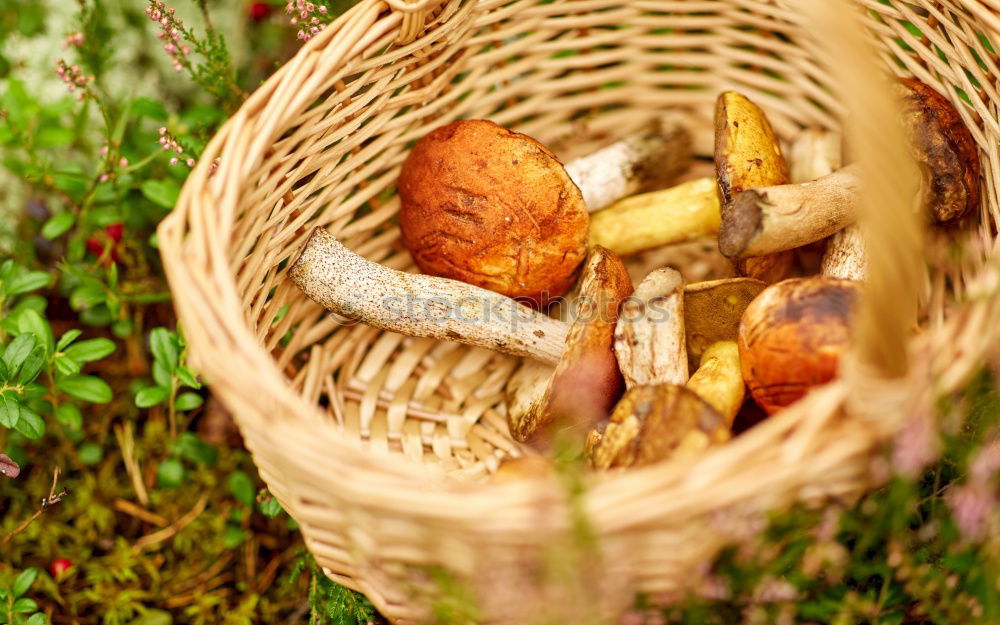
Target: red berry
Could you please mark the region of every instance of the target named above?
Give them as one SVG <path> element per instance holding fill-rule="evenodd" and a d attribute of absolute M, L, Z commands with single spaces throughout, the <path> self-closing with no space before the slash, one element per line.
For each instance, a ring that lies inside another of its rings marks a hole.
<path fill-rule="evenodd" d="M 271 11 L 271 6 L 266 2 L 250 2 L 248 9 L 248 13 L 251 20 L 256 21 L 262 21 L 270 15 Z"/>
<path fill-rule="evenodd" d="M 120 242 L 122 238 L 123 232 L 123 224 L 119 223 L 115 223 L 110 225 L 105 228 L 107 235 L 116 243 Z"/>
<path fill-rule="evenodd" d="M 59 558 L 51 562 L 49 570 L 54 578 L 58 578 L 73 566 L 72 562 L 68 559 L 64 558 Z"/>
<path fill-rule="evenodd" d="M 87 239 L 86 244 L 86 250 L 95 256 L 100 257 L 104 251 L 104 247 L 96 238 L 92 237 Z"/>

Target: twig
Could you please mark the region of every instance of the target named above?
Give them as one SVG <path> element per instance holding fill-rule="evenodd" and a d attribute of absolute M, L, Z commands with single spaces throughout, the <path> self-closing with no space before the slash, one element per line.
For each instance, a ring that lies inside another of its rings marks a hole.
<path fill-rule="evenodd" d="M 149 511 L 141 507 L 130 501 L 119 498 L 114 501 L 113 505 L 116 510 L 160 527 L 166 527 L 170 522 L 165 518 Z"/>
<path fill-rule="evenodd" d="M 125 428 L 118 424 L 114 426 L 115 435 L 122 453 L 127 472 L 132 480 L 136 495 L 139 501 L 142 506 L 148 506 L 149 502 L 148 492 L 142 479 L 141 469 L 135 455 L 135 446 L 131 423 L 128 423 Z"/>
<path fill-rule="evenodd" d="M 168 527 L 138 539 L 133 547 L 133 552 L 137 553 L 146 547 L 166 540 L 172 537 L 179 532 L 196 518 L 207 507 L 208 496 L 207 494 L 202 497 L 191 510 Z"/>
<path fill-rule="evenodd" d="M 0 547 L 5 546 L 15 536 L 27 528 L 30 524 L 47 511 L 49 507 L 58 503 L 69 493 L 64 489 L 56 494 L 56 488 L 60 470 L 57 466 L 54 471 L 52 485 L 48 497 L 42 499 L 40 507 L 34 514 L 5 536 L 0 542 Z"/>

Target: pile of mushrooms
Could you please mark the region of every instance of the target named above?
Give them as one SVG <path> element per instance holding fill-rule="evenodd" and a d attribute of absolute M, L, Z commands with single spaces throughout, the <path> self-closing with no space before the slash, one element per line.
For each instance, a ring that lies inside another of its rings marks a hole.
<path fill-rule="evenodd" d="M 790 162 L 763 110 L 739 92 L 720 94 L 715 111 L 714 177 L 682 177 L 693 159 L 689 132 L 672 121 L 656 122 L 598 151 L 563 165 L 549 149 L 534 139 L 485 120 L 460 120 L 440 127 L 417 142 L 403 164 L 398 183 L 402 241 L 423 274 L 395 271 L 354 254 L 323 228 L 314 231 L 287 273 L 306 295 L 336 314 L 402 334 L 460 342 L 526 358 L 507 386 L 506 414 L 512 438 L 543 450 L 559 435 L 582 440 L 589 465 L 598 470 L 647 465 L 726 443 L 749 396 L 769 415 L 836 377 L 839 357 L 849 347 L 851 314 L 866 272 L 864 240 L 855 223 L 862 187 L 857 166 L 844 161 L 840 136 L 822 129 L 805 129 L 787 145 Z M 904 79 L 898 84 L 912 151 L 924 174 L 919 202 L 932 224 L 954 224 L 979 207 L 979 163 L 973 138 L 948 100 L 923 83 Z M 706 238 L 717 238 L 719 252 L 733 262 L 730 276 L 687 284 L 676 267 L 654 268 L 634 289 L 623 256 Z M 509 480 L 547 472 L 534 460 L 507 463 L 496 479 Z M 573 315 L 565 322 L 550 311 L 569 294 Z"/>

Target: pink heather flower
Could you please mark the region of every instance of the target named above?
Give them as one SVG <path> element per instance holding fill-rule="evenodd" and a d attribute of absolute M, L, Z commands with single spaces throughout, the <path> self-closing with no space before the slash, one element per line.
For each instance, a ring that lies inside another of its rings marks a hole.
<path fill-rule="evenodd" d="M 975 482 L 990 482 L 994 476 L 1000 469 L 1000 438 L 996 438 L 988 443 L 977 453 L 975 460 L 970 464 L 970 481 Z"/>
<path fill-rule="evenodd" d="M 77 100 L 82 100 L 87 96 L 86 86 L 95 79 L 93 76 L 84 75 L 79 65 L 75 65 L 70 66 L 62 59 L 58 59 L 54 71 L 67 86 L 67 89 L 71 92 L 75 92 L 78 87 L 83 88 L 82 92 L 76 94 Z"/>
<path fill-rule="evenodd" d="M 758 602 L 767 603 L 796 600 L 798 596 L 798 592 L 796 588 L 786 581 L 772 578 L 764 579 L 757 587 L 754 592 L 755 598 Z"/>
<path fill-rule="evenodd" d="M 915 478 L 928 466 L 938 459 L 938 438 L 931 414 L 921 411 L 910 418 L 896 438 L 892 453 L 892 464 L 896 472 L 906 477 Z"/>
<path fill-rule="evenodd" d="M 159 136 L 158 141 L 163 150 L 174 153 L 178 156 L 172 156 L 169 162 L 171 166 L 183 162 L 189 167 L 193 167 L 196 161 L 190 157 L 184 159 L 180 157 L 184 153 L 184 149 L 177 140 L 168 130 L 165 126 L 158 129 Z"/>
<path fill-rule="evenodd" d="M 970 540 L 977 540 L 983 536 L 987 520 L 997 505 L 996 495 L 989 487 L 977 484 L 966 484 L 949 490 L 945 497 L 951 509 L 954 520 L 961 533 Z"/>
<path fill-rule="evenodd" d="M 98 179 L 100 183 L 107 182 L 109 179 L 109 174 L 105 173 L 102 173 L 99 177 Z"/>
<path fill-rule="evenodd" d="M 296 36 L 300 40 L 307 41 L 324 29 L 326 25 L 316 14 L 327 16 L 328 12 L 327 7 L 303 0 L 289 0 L 286 4 L 285 10 L 290 17 L 290 22 L 293 26 L 301 25 Z"/>
<path fill-rule="evenodd" d="M 62 47 L 67 48 L 71 46 L 79 48 L 83 45 L 84 41 L 84 34 L 77 32 L 75 33 L 71 33 L 67 35 L 63 42 Z"/>
<path fill-rule="evenodd" d="M 128 162 L 127 158 L 123 157 L 122 156 L 119 160 L 119 166 L 122 167 L 126 167 L 128 166 Z"/>
<path fill-rule="evenodd" d="M 182 43 L 183 25 L 181 18 L 175 17 L 173 8 L 167 8 L 162 0 L 150 0 L 145 12 L 149 18 L 160 26 L 160 30 L 157 34 L 157 38 L 164 42 L 163 48 L 171 60 L 171 64 L 175 71 L 182 71 L 184 67 L 183 57 L 189 55 L 191 51 L 190 47 Z"/>

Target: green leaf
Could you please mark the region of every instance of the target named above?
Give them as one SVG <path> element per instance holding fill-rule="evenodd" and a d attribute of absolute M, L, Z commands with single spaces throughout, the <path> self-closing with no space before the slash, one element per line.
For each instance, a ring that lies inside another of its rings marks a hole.
<path fill-rule="evenodd" d="M 170 179 L 165 179 L 161 180 L 147 180 L 141 184 L 141 192 L 145 197 L 158 206 L 168 209 L 172 209 L 176 202 L 179 195 L 180 189 L 179 185 L 174 181 Z"/>
<path fill-rule="evenodd" d="M 15 276 L 5 283 L 3 289 L 4 293 L 9 296 L 25 293 L 43 288 L 47 286 L 51 283 L 52 277 L 48 272 L 36 271 L 34 272 L 28 272 Z"/>
<path fill-rule="evenodd" d="M 175 402 L 176 409 L 182 411 L 187 411 L 195 409 L 202 405 L 203 401 L 202 397 L 196 393 L 190 392 L 185 392 L 178 396 Z"/>
<path fill-rule="evenodd" d="M 24 385 L 33 382 L 40 372 L 45 362 L 45 357 L 44 348 L 39 345 L 34 348 L 22 365 L 19 375 L 17 377 L 17 384 Z"/>
<path fill-rule="evenodd" d="M 33 334 L 26 333 L 15 337 L 6 347 L 0 358 L 5 366 L 9 376 L 12 378 L 36 346 L 37 340 Z"/>
<path fill-rule="evenodd" d="M 32 333 L 46 349 L 46 355 L 50 355 L 53 351 L 54 347 L 54 339 L 51 328 L 47 320 L 43 318 L 40 313 L 32 309 L 28 309 L 21 312 L 18 318 L 18 327 L 19 333 Z"/>
<path fill-rule="evenodd" d="M 17 614 L 22 614 L 36 612 L 38 609 L 38 604 L 32 599 L 22 597 L 13 602 L 12 611 Z"/>
<path fill-rule="evenodd" d="M 96 338 L 83 341 L 73 345 L 64 351 L 67 356 L 71 357 L 80 362 L 91 362 L 101 359 L 115 351 L 116 347 L 113 341 L 105 338 Z"/>
<path fill-rule="evenodd" d="M 35 140 L 38 147 L 53 148 L 66 147 L 72 144 L 74 139 L 74 134 L 73 129 L 57 126 L 50 126 L 41 127 L 36 134 Z"/>
<path fill-rule="evenodd" d="M 47 625 L 47 621 L 46 617 L 43 613 L 39 612 L 29 617 L 24 625 Z"/>
<path fill-rule="evenodd" d="M 184 432 L 179 435 L 177 440 L 172 446 L 172 450 L 178 457 L 203 466 L 210 467 L 216 465 L 218 453 L 214 446 L 201 440 L 197 435 L 191 432 Z"/>
<path fill-rule="evenodd" d="M 167 117 L 166 109 L 160 101 L 146 97 L 140 97 L 133 101 L 132 106 L 132 110 L 137 116 L 146 117 L 156 121 L 165 121 Z"/>
<path fill-rule="evenodd" d="M 168 387 L 172 386 L 173 381 L 171 373 L 166 370 L 162 364 L 154 359 L 152 367 L 152 376 L 157 385 Z"/>
<path fill-rule="evenodd" d="M 265 489 L 261 493 L 260 500 L 258 506 L 261 513 L 268 518 L 274 518 L 283 512 L 283 509 L 279 502 Z"/>
<path fill-rule="evenodd" d="M 120 339 L 126 339 L 132 332 L 134 325 L 131 320 L 116 320 L 111 327 L 111 331 L 113 335 Z"/>
<path fill-rule="evenodd" d="M 227 549 L 234 549 L 243 543 L 248 535 L 247 531 L 235 525 L 227 524 L 224 534 L 224 547 Z"/>
<path fill-rule="evenodd" d="M 23 310 L 32 309 L 42 314 L 44 313 L 47 305 L 47 299 L 41 295 L 33 294 L 31 295 L 27 295 L 21 298 L 11 311 L 20 313 L 19 312 Z"/>
<path fill-rule="evenodd" d="M 20 412 L 20 417 L 14 429 L 30 439 L 35 440 L 39 439 L 45 432 L 45 423 L 39 414 L 22 404 Z"/>
<path fill-rule="evenodd" d="M 162 487 L 169 488 L 175 488 L 181 485 L 184 479 L 184 468 L 180 460 L 174 458 L 170 458 L 160 463 L 157 472 L 157 481 Z"/>
<path fill-rule="evenodd" d="M 56 367 L 60 374 L 71 376 L 80 373 L 82 366 L 78 361 L 71 357 L 64 355 L 59 355 L 53 360 Z"/>
<path fill-rule="evenodd" d="M 69 403 L 62 403 L 55 411 L 55 417 L 60 423 L 69 429 L 74 430 L 79 430 L 82 426 L 82 413 L 76 405 Z"/>
<path fill-rule="evenodd" d="M 104 451 L 100 444 L 92 442 L 88 442 L 80 445 L 78 452 L 81 462 L 88 466 L 94 466 L 101 462 L 104 456 Z"/>
<path fill-rule="evenodd" d="M 228 480 L 228 488 L 238 501 L 248 507 L 252 507 L 254 502 L 256 489 L 250 477 L 244 471 L 234 471 L 230 476 Z"/>
<path fill-rule="evenodd" d="M 9 428 L 13 428 L 19 420 L 20 416 L 21 404 L 19 399 L 15 396 L 13 391 L 0 393 L 0 425 Z"/>
<path fill-rule="evenodd" d="M 12 590 L 13 596 L 16 598 L 23 596 L 34 582 L 38 574 L 38 569 L 34 568 L 28 568 L 19 574 L 13 583 Z"/>
<path fill-rule="evenodd" d="M 140 408 L 148 408 L 163 402 L 170 396 L 170 389 L 162 386 L 150 386 L 142 389 L 136 394 L 135 399 L 136 406 Z"/>
<path fill-rule="evenodd" d="M 150 334 L 150 347 L 155 360 L 160 363 L 167 372 L 173 374 L 178 365 L 179 354 L 175 339 L 172 332 L 163 327 L 157 327 L 152 330 Z"/>
<path fill-rule="evenodd" d="M 85 310 L 93 307 L 106 301 L 107 295 L 103 288 L 93 285 L 85 285 L 74 289 L 70 296 L 70 305 L 75 311 Z"/>
<path fill-rule="evenodd" d="M 111 389 L 106 382 L 95 376 L 81 375 L 76 375 L 59 379 L 57 383 L 58 388 L 72 397 L 93 403 L 104 403 L 109 402 L 112 398 L 112 393 Z"/>
<path fill-rule="evenodd" d="M 177 368 L 176 374 L 181 383 L 185 386 L 195 389 L 200 389 L 202 385 L 198 382 L 190 368 L 186 366 L 181 366 Z"/>
<path fill-rule="evenodd" d="M 81 330 L 75 328 L 69 330 L 61 336 L 56 345 L 56 351 L 61 351 L 82 334 Z"/>
<path fill-rule="evenodd" d="M 41 230 L 42 236 L 48 239 L 53 240 L 65 233 L 75 224 L 75 217 L 73 213 L 68 212 L 64 212 L 51 217 L 43 226 Z"/>

